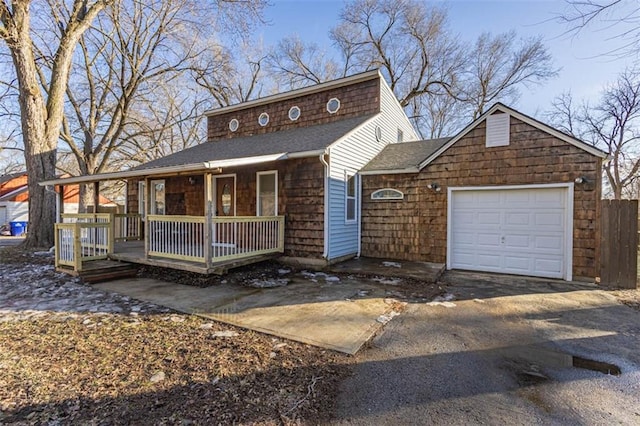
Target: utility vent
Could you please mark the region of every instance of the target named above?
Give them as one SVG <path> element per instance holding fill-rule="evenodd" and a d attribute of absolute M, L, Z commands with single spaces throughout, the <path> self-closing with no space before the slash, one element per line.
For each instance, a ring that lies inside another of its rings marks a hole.
<path fill-rule="evenodd" d="M 509 114 L 503 113 L 489 115 L 486 119 L 486 147 L 493 147 L 508 146 L 510 138 L 510 118 Z"/>

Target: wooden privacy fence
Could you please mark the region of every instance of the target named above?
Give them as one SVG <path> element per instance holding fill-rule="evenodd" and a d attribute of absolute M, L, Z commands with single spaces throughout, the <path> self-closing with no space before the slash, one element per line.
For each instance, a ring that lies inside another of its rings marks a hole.
<path fill-rule="evenodd" d="M 601 284 L 608 287 L 629 288 L 636 288 L 638 284 L 638 204 L 638 200 L 602 200 L 601 229 Z"/>

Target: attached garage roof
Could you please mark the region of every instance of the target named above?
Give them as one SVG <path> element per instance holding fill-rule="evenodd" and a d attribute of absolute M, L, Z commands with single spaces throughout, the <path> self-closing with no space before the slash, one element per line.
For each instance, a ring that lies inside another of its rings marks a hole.
<path fill-rule="evenodd" d="M 443 138 L 417 141 L 389 144 L 371 161 L 362 169 L 362 174 L 380 174 L 392 171 L 407 171 L 411 170 L 417 172 L 419 164 L 447 143 L 451 138 Z"/>

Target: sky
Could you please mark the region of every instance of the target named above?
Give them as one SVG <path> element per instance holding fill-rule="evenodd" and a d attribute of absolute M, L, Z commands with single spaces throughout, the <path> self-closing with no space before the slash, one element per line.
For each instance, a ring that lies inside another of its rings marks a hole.
<path fill-rule="evenodd" d="M 499 33 L 514 30 L 522 37 L 541 36 L 554 60 L 554 66 L 560 70 L 558 76 L 543 85 L 524 88 L 517 104 L 511 105 L 526 114 L 538 117 L 550 109 L 552 99 L 564 92 L 570 91 L 574 99 L 596 102 L 603 87 L 615 80 L 616 76 L 627 67 L 631 67 L 633 60 L 629 58 L 616 58 L 606 54 L 623 42 L 613 36 L 621 29 L 602 24 L 582 31 L 576 35 L 566 35 L 567 27 L 553 20 L 568 7 L 563 1 L 541 0 L 464 1 L 460 0 L 449 0 L 436 2 L 448 8 L 450 26 L 453 32 L 458 34 L 461 40 L 472 42 L 483 32 Z M 303 40 L 312 41 L 331 50 L 331 42 L 328 36 L 329 29 L 338 21 L 343 2 L 334 0 L 272 0 L 272 5 L 266 10 L 265 17 L 269 23 L 259 31 L 266 45 L 272 45 L 285 36 L 296 34 Z"/>

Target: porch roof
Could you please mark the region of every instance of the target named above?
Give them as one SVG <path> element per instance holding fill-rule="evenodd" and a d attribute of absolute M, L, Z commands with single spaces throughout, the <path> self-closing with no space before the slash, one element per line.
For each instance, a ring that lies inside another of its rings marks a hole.
<path fill-rule="evenodd" d="M 334 122 L 267 133 L 263 134 L 212 141 L 203 143 L 141 165 L 126 171 L 58 179 L 40 182 L 40 186 L 49 185 L 62 185 L 149 176 L 154 176 L 203 171 L 238 166 L 263 163 L 292 158 L 308 157 L 322 154 L 326 148 L 370 119 L 374 115 L 364 115 Z"/>
<path fill-rule="evenodd" d="M 204 172 L 223 168 L 263 163 L 291 158 L 309 157 L 322 154 L 327 147 L 358 127 L 373 116 L 371 114 L 318 125 L 303 127 L 256 135 L 206 142 L 149 162 L 125 171 L 56 179 L 42 182 L 38 185 L 64 185 L 139 177 Z"/>
<path fill-rule="evenodd" d="M 149 170 L 160 167 L 187 165 L 199 162 L 213 162 L 230 160 L 249 157 L 266 156 L 277 154 L 299 156 L 306 153 L 316 153 L 323 150 L 349 132 L 368 120 L 373 115 L 366 115 L 328 123 L 254 135 L 206 142 L 162 158 L 140 165 L 132 170 Z"/>

